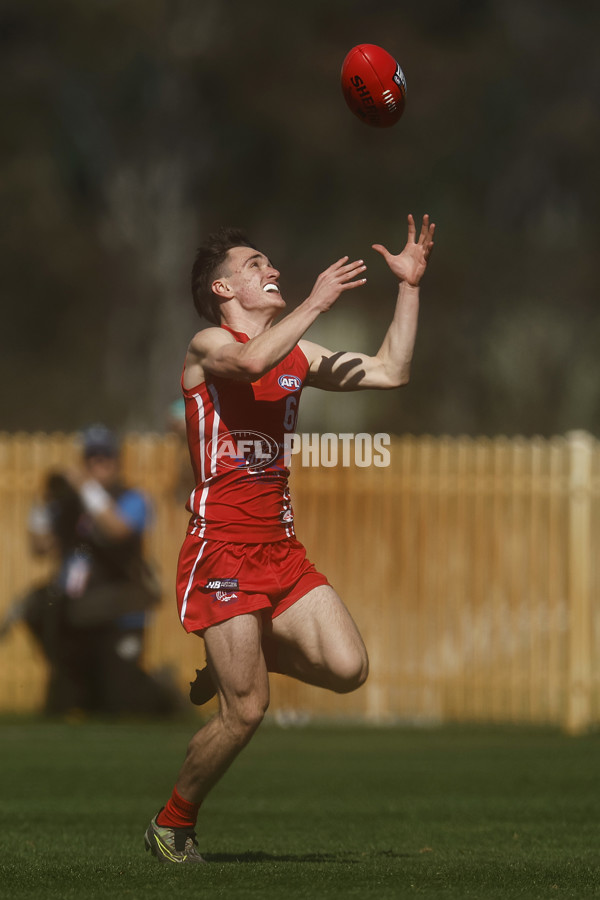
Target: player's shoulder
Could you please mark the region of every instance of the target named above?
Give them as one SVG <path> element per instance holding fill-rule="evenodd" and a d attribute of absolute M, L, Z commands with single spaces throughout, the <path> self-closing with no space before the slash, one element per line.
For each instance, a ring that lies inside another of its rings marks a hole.
<path fill-rule="evenodd" d="M 231 333 L 224 329 L 217 326 L 210 326 L 197 332 L 193 337 L 189 345 L 189 349 L 193 354 L 202 355 L 211 349 L 231 343 L 235 343 L 235 339 Z"/>

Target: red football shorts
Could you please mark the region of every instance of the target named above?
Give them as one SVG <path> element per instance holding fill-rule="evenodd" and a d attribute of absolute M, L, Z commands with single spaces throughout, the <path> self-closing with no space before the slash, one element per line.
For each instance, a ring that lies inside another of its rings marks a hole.
<path fill-rule="evenodd" d="M 196 535 L 187 535 L 180 552 L 177 573 L 177 599 L 180 621 L 187 632 L 196 632 L 233 617 L 263 609 L 268 610 L 273 619 L 315 587 L 328 584 L 327 580 L 307 558 L 304 546 L 293 537 L 272 543 L 248 544 L 199 539 Z"/>

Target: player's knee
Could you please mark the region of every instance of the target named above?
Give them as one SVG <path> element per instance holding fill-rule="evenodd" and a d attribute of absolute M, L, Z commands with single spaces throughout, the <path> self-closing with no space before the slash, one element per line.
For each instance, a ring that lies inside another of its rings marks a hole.
<path fill-rule="evenodd" d="M 351 654 L 347 654 L 344 659 L 339 661 L 333 676 L 333 690 L 339 693 L 348 693 L 354 691 L 364 684 L 368 676 L 369 668 L 368 657 L 365 650 L 361 649 Z"/>
<path fill-rule="evenodd" d="M 235 698 L 233 702 L 229 703 L 223 714 L 226 727 L 233 736 L 235 741 L 243 744 L 251 737 L 261 723 L 267 710 L 269 703 L 268 693 L 254 692 L 247 695 Z"/>

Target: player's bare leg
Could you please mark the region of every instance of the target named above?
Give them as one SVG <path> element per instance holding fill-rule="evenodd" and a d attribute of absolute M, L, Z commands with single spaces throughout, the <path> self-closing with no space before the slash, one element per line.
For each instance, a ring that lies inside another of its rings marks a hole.
<path fill-rule="evenodd" d="M 368 657 L 362 638 L 349 612 L 333 588 L 325 585 L 313 589 L 272 621 L 265 621 L 262 646 L 269 671 L 284 674 L 310 684 L 342 693 L 352 691 L 365 682 L 368 672 Z M 213 697 L 216 689 L 210 666 L 197 671 L 197 679 L 191 684 L 190 699 L 199 706 Z"/>
<path fill-rule="evenodd" d="M 256 613 L 233 618 L 207 629 L 203 634 L 210 671 L 219 696 L 219 709 L 216 715 L 194 735 L 188 747 L 187 755 L 175 786 L 180 795 L 193 803 L 200 803 L 250 739 L 262 720 L 269 703 L 269 688 L 267 670 L 261 647 L 261 615 Z"/>
<path fill-rule="evenodd" d="M 271 636 L 277 644 L 278 652 L 275 670 L 307 683 L 342 693 L 353 691 L 364 683 L 368 674 L 368 658 L 366 649 L 357 627 L 344 604 L 333 588 L 325 585 L 313 589 L 281 614 L 273 618 L 271 627 L 266 626 L 266 637 Z"/>
<path fill-rule="evenodd" d="M 145 846 L 160 862 L 182 864 L 205 862 L 197 850 L 195 824 L 200 806 L 205 797 L 249 740 L 260 723 L 268 706 L 269 692 L 267 671 L 261 647 L 261 619 L 258 612 L 237 617 L 209 628 L 204 635 L 208 660 L 219 698 L 219 711 L 190 741 L 187 754 L 171 797 L 166 805 L 151 821 L 145 835 Z"/>

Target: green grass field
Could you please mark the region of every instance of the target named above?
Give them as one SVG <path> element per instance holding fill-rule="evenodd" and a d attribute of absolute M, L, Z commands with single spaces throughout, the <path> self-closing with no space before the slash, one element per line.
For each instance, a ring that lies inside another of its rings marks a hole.
<path fill-rule="evenodd" d="M 197 719 L 172 723 L 61 723 L 13 719 L 0 721 L 1 770 L 0 893 L 5 898 L 118 898 L 278 898 L 397 898 L 408 897 L 539 898 L 600 896 L 599 836 L 600 804 L 598 776 L 600 735 L 575 739 L 547 730 L 457 728 L 425 729 L 319 726 L 285 729 L 266 723 L 206 803 L 199 822 L 200 849 L 211 864 L 201 867 L 164 867 L 144 852 L 143 833 L 149 819 L 166 799 Z"/>

